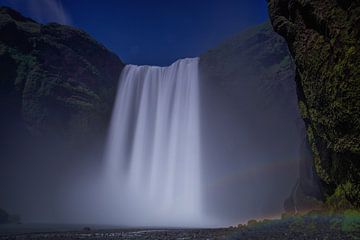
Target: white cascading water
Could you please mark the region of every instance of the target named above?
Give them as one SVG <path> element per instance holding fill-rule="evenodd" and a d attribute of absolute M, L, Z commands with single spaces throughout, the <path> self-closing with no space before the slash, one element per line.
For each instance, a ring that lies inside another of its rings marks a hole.
<path fill-rule="evenodd" d="M 125 223 L 134 225 L 183 226 L 195 226 L 203 223 L 201 217 L 200 135 L 199 116 L 198 63 L 198 58 L 189 58 L 179 60 L 167 67 L 126 65 L 122 72 L 111 122 L 106 159 L 107 168 L 106 173 L 110 185 L 120 192 L 119 208 L 122 208 L 122 214 L 128 215 Z"/>

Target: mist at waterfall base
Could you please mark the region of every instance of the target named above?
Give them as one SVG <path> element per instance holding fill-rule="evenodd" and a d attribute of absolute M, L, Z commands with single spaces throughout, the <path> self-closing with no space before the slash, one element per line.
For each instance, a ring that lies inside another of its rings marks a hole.
<path fill-rule="evenodd" d="M 225 226 L 246 221 L 251 218 L 259 218 L 277 215 L 283 211 L 283 204 L 297 178 L 300 137 L 294 124 L 287 122 L 279 112 L 270 107 L 261 110 L 255 102 L 250 101 L 258 97 L 255 93 L 256 86 L 247 86 L 241 91 L 242 101 L 234 100 L 232 96 L 204 77 L 199 69 L 199 59 L 181 59 L 168 67 L 135 66 L 129 65 L 124 68 L 121 76 L 104 158 L 83 152 L 81 159 L 61 161 L 56 152 L 48 150 L 53 158 L 45 158 L 19 165 L 8 171 L 10 175 L 22 176 L 21 180 L 7 181 L 2 205 L 11 212 L 20 214 L 24 222 L 104 224 L 123 226 L 151 226 L 192 227 Z"/>

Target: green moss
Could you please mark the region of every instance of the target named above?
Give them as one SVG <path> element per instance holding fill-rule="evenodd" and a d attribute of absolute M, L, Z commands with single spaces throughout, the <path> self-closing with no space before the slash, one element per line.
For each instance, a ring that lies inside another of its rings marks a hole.
<path fill-rule="evenodd" d="M 310 118 L 309 117 L 309 116 L 306 105 L 305 104 L 303 101 L 299 101 L 298 104 L 300 113 L 303 118 L 304 119 Z"/>
<path fill-rule="evenodd" d="M 252 219 L 248 221 L 247 224 L 248 227 L 257 225 L 258 223 L 258 221 L 253 219 Z"/>
<path fill-rule="evenodd" d="M 324 182 L 329 183 L 331 182 L 331 179 L 324 166 L 323 167 L 323 162 L 321 161 L 320 154 L 316 145 L 315 138 L 312 128 L 312 127 L 309 126 L 307 129 L 307 135 L 308 139 L 313 155 L 313 157 L 315 169 L 319 176 Z"/>
<path fill-rule="evenodd" d="M 339 211 L 342 210 L 352 208 L 352 204 L 350 202 L 347 197 L 347 193 L 349 190 L 351 183 L 346 183 L 346 184 L 338 186 L 333 194 L 326 199 L 326 205 L 329 210 Z"/>
<path fill-rule="evenodd" d="M 360 231 L 360 211 L 356 210 L 349 210 L 351 209 L 344 211 L 344 216 L 341 228 L 342 228 L 343 231 L 350 232 Z M 360 239 L 360 236 L 359 236 L 355 239 Z"/>
<path fill-rule="evenodd" d="M 300 75 L 297 79 L 300 92 L 299 107 L 308 128 L 307 132 L 314 158 L 315 169 L 320 178 L 325 182 L 324 187 L 326 193 L 337 192 L 329 198 L 335 204 L 345 204 L 343 200 L 347 200 L 355 206 L 360 207 L 360 165 L 358 164 L 360 152 L 360 60 L 359 41 L 357 27 L 359 12 L 358 4 L 349 5 L 345 13 L 343 8 L 338 1 L 307 1 L 307 7 L 299 11 L 293 10 L 290 15 L 282 14 L 282 7 L 273 1 L 271 1 L 272 10 L 271 15 L 274 23 L 281 19 L 284 24 L 291 24 L 286 22 L 287 18 L 291 19 L 292 34 L 283 31 L 277 24 L 273 28 L 286 38 Z M 299 9 L 305 1 L 295 0 L 294 6 Z"/>

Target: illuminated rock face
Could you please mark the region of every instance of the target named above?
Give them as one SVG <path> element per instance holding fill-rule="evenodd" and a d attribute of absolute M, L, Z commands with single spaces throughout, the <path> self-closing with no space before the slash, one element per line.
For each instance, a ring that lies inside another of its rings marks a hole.
<path fill-rule="evenodd" d="M 122 190 L 122 197 L 119 203 L 126 213 L 131 216 L 130 223 L 141 225 L 173 225 L 180 226 L 197 224 L 200 219 L 201 184 L 200 179 L 200 138 L 199 115 L 198 64 L 197 58 L 179 60 L 168 67 L 144 66 L 127 65 L 122 72 L 110 128 L 107 153 L 107 170 L 106 174 L 112 186 Z"/>

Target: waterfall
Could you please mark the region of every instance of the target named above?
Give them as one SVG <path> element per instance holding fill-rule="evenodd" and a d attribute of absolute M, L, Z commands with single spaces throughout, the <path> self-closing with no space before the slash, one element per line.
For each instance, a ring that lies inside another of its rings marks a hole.
<path fill-rule="evenodd" d="M 127 223 L 141 225 L 194 226 L 200 221 L 201 211 L 201 182 L 200 161 L 201 157 L 200 144 L 198 70 L 198 58 L 189 58 L 179 60 L 167 67 L 126 65 L 121 75 L 110 128 L 106 156 L 106 174 L 114 191 L 121 192 L 118 203 L 124 214 L 128 215 Z"/>

